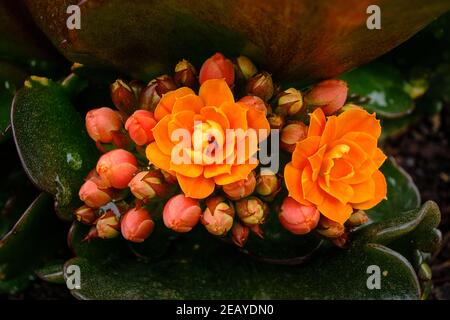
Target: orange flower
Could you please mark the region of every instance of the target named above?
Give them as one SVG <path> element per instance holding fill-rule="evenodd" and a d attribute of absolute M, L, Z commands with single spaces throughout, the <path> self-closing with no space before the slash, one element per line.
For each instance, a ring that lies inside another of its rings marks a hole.
<path fill-rule="evenodd" d="M 250 129 L 258 130 L 265 129 L 268 135 L 270 127 L 263 111 L 249 108 L 245 105 L 235 101 L 232 93 L 224 79 L 209 79 L 202 84 L 198 96 L 189 88 L 183 87 L 165 94 L 157 105 L 154 115 L 158 122 L 153 131 L 155 141 L 148 145 L 146 151 L 147 157 L 154 165 L 175 175 L 182 190 L 189 197 L 199 199 L 205 198 L 213 192 L 216 185 L 224 185 L 246 178 L 251 171 L 257 167 L 257 161 L 249 161 L 257 150 L 257 143 L 251 143 L 251 134 L 244 137 L 235 130 L 241 129 L 245 134 Z M 186 143 L 185 138 L 177 137 L 177 129 L 183 129 L 189 136 L 190 143 L 180 148 L 180 142 Z M 258 136 L 259 142 L 266 136 Z M 244 146 L 243 151 L 237 149 Z"/>
<path fill-rule="evenodd" d="M 379 121 L 375 118 L 375 114 L 369 114 L 365 110 L 357 108 L 348 110 L 337 116 L 331 116 L 326 119 L 322 110 L 318 108 L 310 116 L 310 124 L 306 138 L 298 143 L 292 155 L 292 161 L 285 166 L 284 175 L 289 195 L 303 205 L 315 205 L 323 215 L 332 220 L 342 224 L 349 218 L 354 209 L 369 209 L 373 207 L 386 197 L 387 188 L 384 175 L 378 170 L 387 157 L 376 145 L 381 132 Z"/>

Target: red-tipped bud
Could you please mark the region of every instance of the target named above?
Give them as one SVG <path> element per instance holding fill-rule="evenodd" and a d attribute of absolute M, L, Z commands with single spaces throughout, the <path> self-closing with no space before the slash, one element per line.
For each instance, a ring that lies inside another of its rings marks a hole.
<path fill-rule="evenodd" d="M 215 196 L 206 200 L 206 208 L 202 216 L 201 221 L 209 233 L 218 236 L 223 236 L 232 228 L 233 224 L 234 212 L 234 208 L 231 202 L 220 196 Z"/>
<path fill-rule="evenodd" d="M 85 205 L 83 205 L 75 211 L 76 220 L 84 224 L 89 225 L 93 224 L 97 218 L 97 217 L 96 213 L 94 209 Z"/>
<path fill-rule="evenodd" d="M 278 176 L 273 173 L 268 171 L 264 171 L 258 176 L 255 190 L 257 194 L 261 196 L 265 201 L 272 201 L 274 197 L 278 194 L 281 189 L 281 182 Z"/>
<path fill-rule="evenodd" d="M 252 77 L 257 73 L 257 69 L 256 67 L 250 59 L 244 56 L 239 56 L 236 60 L 236 64 L 237 73 L 238 77 L 246 81 L 250 79 Z"/>
<path fill-rule="evenodd" d="M 174 79 L 176 84 L 180 87 L 184 87 L 197 88 L 198 84 L 197 78 L 196 75 L 196 71 L 192 64 L 186 60 L 183 59 L 176 65 Z"/>
<path fill-rule="evenodd" d="M 90 110 L 86 115 L 85 122 L 86 120 L 86 128 L 89 135 L 95 142 L 109 143 L 113 141 L 113 133 L 119 131 L 122 126 L 122 121 L 120 116 L 118 112 L 106 107 Z"/>
<path fill-rule="evenodd" d="M 279 213 L 279 220 L 283 227 L 292 233 L 299 235 L 308 233 L 317 227 L 320 218 L 320 214 L 317 208 L 310 206 L 305 206 L 299 203 L 290 197 L 286 197 L 284 200 Z"/>
<path fill-rule="evenodd" d="M 167 184 L 166 184 L 162 175 L 159 171 L 155 170 L 150 171 L 144 171 L 140 172 L 130 181 L 129 186 L 131 191 L 135 197 L 141 200 L 146 201 L 150 200 L 156 197 L 163 198 L 167 196 L 169 190 Z"/>
<path fill-rule="evenodd" d="M 229 184 L 223 185 L 223 191 L 229 199 L 234 200 L 238 200 L 248 196 L 253 193 L 256 185 L 256 179 L 253 171 L 249 173 L 246 179 L 240 180 Z"/>
<path fill-rule="evenodd" d="M 163 170 L 161 170 L 161 172 L 166 182 L 170 184 L 177 184 L 178 181 L 177 180 L 176 176 L 167 171 Z"/>
<path fill-rule="evenodd" d="M 117 109 L 128 115 L 132 114 L 136 110 L 137 106 L 137 99 L 133 91 L 128 84 L 126 84 L 123 80 L 119 79 L 110 86 L 111 98 Z"/>
<path fill-rule="evenodd" d="M 274 87 L 271 75 L 266 72 L 261 72 L 251 78 L 248 82 L 246 87 L 246 91 L 248 95 L 254 95 L 260 97 L 262 100 L 267 101 L 273 96 L 274 92 Z"/>
<path fill-rule="evenodd" d="M 272 113 L 268 115 L 267 119 L 269 123 L 271 129 L 276 129 L 280 130 L 284 127 L 285 121 L 284 116 L 278 114 Z"/>
<path fill-rule="evenodd" d="M 300 91 L 294 88 L 290 88 L 278 94 L 278 106 L 276 110 L 277 113 L 284 114 L 290 116 L 295 115 L 299 113 L 303 106 L 303 99 L 302 95 Z"/>
<path fill-rule="evenodd" d="M 325 237 L 330 238 L 338 238 L 343 235 L 345 231 L 345 227 L 337 222 L 333 221 L 329 219 L 324 216 L 321 216 L 318 227 L 316 229 L 318 233 Z"/>
<path fill-rule="evenodd" d="M 82 201 L 88 206 L 92 208 L 98 208 L 106 204 L 111 201 L 111 198 L 109 190 L 99 188 L 97 184 L 92 180 L 87 180 L 81 187 L 79 191 L 79 196 Z"/>
<path fill-rule="evenodd" d="M 350 227 L 357 227 L 367 222 L 368 222 L 369 219 L 367 215 L 364 211 L 360 210 L 354 212 L 344 224 Z"/>
<path fill-rule="evenodd" d="M 163 211 L 163 217 L 164 223 L 166 227 L 180 233 L 189 232 L 198 222 L 201 216 L 201 209 L 198 200 L 193 199 L 185 196 L 182 193 L 171 198 L 166 204 Z"/>
<path fill-rule="evenodd" d="M 174 90 L 178 88 L 177 87 L 173 78 L 167 75 L 161 75 L 155 79 L 150 82 L 149 86 L 153 81 L 156 85 L 155 89 L 158 95 L 161 96 L 166 93 Z"/>
<path fill-rule="evenodd" d="M 152 130 L 157 123 L 152 112 L 144 110 L 136 110 L 127 120 L 125 124 L 126 131 L 128 130 L 130 137 L 136 144 L 140 146 L 148 144 L 154 140 Z"/>
<path fill-rule="evenodd" d="M 123 237 L 127 240 L 138 243 L 143 242 L 153 231 L 154 227 L 154 223 L 149 213 L 146 209 L 142 208 L 133 208 L 124 215 L 121 220 L 121 230 Z"/>
<path fill-rule="evenodd" d="M 243 104 L 250 109 L 258 110 L 259 111 L 264 112 L 267 116 L 268 110 L 266 103 L 260 98 L 256 96 L 245 96 L 238 101 Z"/>
<path fill-rule="evenodd" d="M 296 122 L 287 125 L 282 129 L 280 137 L 280 147 L 284 150 L 291 153 L 295 150 L 296 143 L 306 138 L 307 136 L 308 127 L 304 123 L 300 122 Z"/>
<path fill-rule="evenodd" d="M 119 231 L 120 229 L 120 225 L 118 220 L 116 216 L 110 211 L 108 211 L 100 217 L 97 221 L 96 226 L 98 237 L 102 238 L 103 239 L 108 239 L 117 237 L 120 233 Z"/>
<path fill-rule="evenodd" d="M 267 204 L 258 198 L 252 196 L 247 198 L 240 200 L 236 203 L 236 211 L 241 221 L 246 225 L 251 226 L 264 223 L 266 219 L 269 212 L 269 208 Z"/>
<path fill-rule="evenodd" d="M 109 185 L 113 187 L 118 189 L 122 189 L 127 188 L 129 183 L 138 169 L 137 166 L 137 161 L 133 154 L 125 150 L 121 149 L 116 149 L 109 152 L 101 156 L 97 164 L 96 169 L 99 175 L 104 179 L 109 182 Z"/>
<path fill-rule="evenodd" d="M 156 90 L 157 84 L 155 80 L 151 82 L 144 88 L 142 90 L 139 97 L 139 109 L 147 110 L 153 112 L 155 109 L 161 98 L 161 95 L 158 94 Z"/>
<path fill-rule="evenodd" d="M 323 110 L 326 115 L 331 115 L 335 113 L 342 108 L 347 98 L 348 88 L 346 82 L 341 80 L 325 80 L 315 85 L 307 94 L 305 98 L 307 104 L 313 106 L 318 106 Z"/>
<path fill-rule="evenodd" d="M 257 224 L 259 225 L 250 225 L 249 227 L 250 231 L 259 237 L 259 238 L 264 239 L 264 233 L 261 227 L 261 225 Z"/>
<path fill-rule="evenodd" d="M 244 246 L 248 239 L 250 230 L 249 227 L 246 226 L 238 222 L 236 223 L 235 223 L 232 229 L 232 240 L 237 246 L 242 247 Z"/>
<path fill-rule="evenodd" d="M 234 71 L 234 67 L 231 61 L 227 59 L 220 53 L 216 53 L 211 57 L 204 62 L 200 70 L 199 77 L 199 81 L 201 85 L 206 81 L 212 79 L 224 79 L 229 86 L 233 85 L 235 77 Z"/>

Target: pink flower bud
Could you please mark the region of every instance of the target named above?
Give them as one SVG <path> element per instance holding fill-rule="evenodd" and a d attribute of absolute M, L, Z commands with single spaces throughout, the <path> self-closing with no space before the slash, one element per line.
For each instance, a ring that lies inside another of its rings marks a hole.
<path fill-rule="evenodd" d="M 117 237 L 119 235 L 119 231 L 120 227 L 119 222 L 116 216 L 110 211 L 108 211 L 100 217 L 97 221 L 96 226 L 98 237 L 102 238 L 103 239 L 108 239 Z"/>
<path fill-rule="evenodd" d="M 97 218 L 96 214 L 94 209 L 85 205 L 83 205 L 75 211 L 76 220 L 84 224 L 89 225 L 93 224 Z"/>
<path fill-rule="evenodd" d="M 112 142 L 113 138 L 113 132 L 119 131 L 122 126 L 122 121 L 120 116 L 118 112 L 106 107 L 90 110 L 86 115 L 85 122 L 86 120 L 86 128 L 89 135 L 93 140 L 97 142 L 108 143 Z"/>
<path fill-rule="evenodd" d="M 320 214 L 316 207 L 309 206 L 305 206 L 299 203 L 290 197 L 286 197 L 283 202 L 279 216 L 279 220 L 283 227 L 292 233 L 299 235 L 308 233 L 312 230 L 316 228 L 320 218 Z"/>
<path fill-rule="evenodd" d="M 146 201 L 158 197 L 163 198 L 167 195 L 168 191 L 168 185 L 165 183 L 163 175 L 157 170 L 150 171 L 144 171 L 137 173 L 130 182 L 129 185 L 131 191 L 136 198 Z"/>
<path fill-rule="evenodd" d="M 331 115 L 335 113 L 343 107 L 347 98 L 348 88 L 346 82 L 341 80 L 325 80 L 315 85 L 307 94 L 305 98 L 308 105 L 317 106 L 321 108 L 326 115 Z"/>
<path fill-rule="evenodd" d="M 269 123 L 271 129 L 276 129 L 280 130 L 284 127 L 285 121 L 285 120 L 284 116 L 278 114 L 272 113 L 267 116 L 267 119 Z"/>
<path fill-rule="evenodd" d="M 267 116 L 268 110 L 266 103 L 260 98 L 256 96 L 245 96 L 238 101 L 241 103 L 242 103 L 248 107 L 248 108 L 253 109 L 264 112 Z"/>
<path fill-rule="evenodd" d="M 240 200 L 236 203 L 236 211 L 241 221 L 246 225 L 251 226 L 264 223 L 266 219 L 269 212 L 269 208 L 267 204 L 258 198 L 252 196 L 247 198 Z"/>
<path fill-rule="evenodd" d="M 106 189 L 102 189 L 92 180 L 87 180 L 81 187 L 79 191 L 79 196 L 82 201 L 88 206 L 94 208 L 98 208 L 106 204 L 111 201 L 110 191 Z"/>
<path fill-rule="evenodd" d="M 279 94 L 278 102 L 278 106 L 276 112 L 287 115 L 291 116 L 295 115 L 300 112 L 303 106 L 303 99 L 302 95 L 300 91 L 294 88 L 290 88 Z"/>
<path fill-rule="evenodd" d="M 308 127 L 302 122 L 298 121 L 298 122 L 291 123 L 284 127 L 281 132 L 280 139 L 280 146 L 282 149 L 291 153 L 295 150 L 296 143 L 306 138 L 307 136 Z"/>
<path fill-rule="evenodd" d="M 125 124 L 126 131 L 128 130 L 130 137 L 136 144 L 140 146 L 148 144 L 154 140 L 152 130 L 157 123 L 152 112 L 144 110 L 137 110 L 128 118 Z"/>
<path fill-rule="evenodd" d="M 202 216 L 201 222 L 210 233 L 217 236 L 223 236 L 232 228 L 233 224 L 234 212 L 234 208 L 231 202 L 220 196 L 214 196 L 205 201 L 207 206 Z"/>
<path fill-rule="evenodd" d="M 345 227 L 337 222 L 331 220 L 324 216 L 320 216 L 319 224 L 316 230 L 320 234 L 325 237 L 330 238 L 338 238 L 342 236 L 345 232 Z"/>
<path fill-rule="evenodd" d="M 266 171 L 258 176 L 255 190 L 257 194 L 259 194 L 264 200 L 268 201 L 272 201 L 277 194 L 278 194 L 281 189 L 281 182 L 277 175 L 271 172 Z"/>
<path fill-rule="evenodd" d="M 109 182 L 110 186 L 119 189 L 123 189 L 127 187 L 137 169 L 137 161 L 133 154 L 129 152 L 122 149 L 116 149 L 109 152 L 101 156 L 97 164 L 96 169 L 99 175 L 104 179 Z"/>
<path fill-rule="evenodd" d="M 166 204 L 163 211 L 163 217 L 164 223 L 166 227 L 180 233 L 189 232 L 198 222 L 201 216 L 201 209 L 198 201 L 194 199 L 189 198 L 182 194 L 180 194 L 171 198 Z"/>
<path fill-rule="evenodd" d="M 148 211 L 143 208 L 133 208 L 124 215 L 121 220 L 121 231 L 124 238 L 130 241 L 138 243 L 143 242 L 152 232 L 154 228 L 154 223 Z"/>
<path fill-rule="evenodd" d="M 200 70 L 199 77 L 199 81 L 201 85 L 206 81 L 212 79 L 225 79 L 226 83 L 230 86 L 234 83 L 235 76 L 234 71 L 234 67 L 231 61 L 227 59 L 220 53 L 217 53 L 205 61 Z"/>
<path fill-rule="evenodd" d="M 246 179 L 240 180 L 223 186 L 223 191 L 229 199 L 234 200 L 238 200 L 248 196 L 253 193 L 256 185 L 256 179 L 253 170 L 247 177 Z"/>
<path fill-rule="evenodd" d="M 235 223 L 232 229 L 232 240 L 237 246 L 242 247 L 244 246 L 248 239 L 250 230 L 249 227 L 246 226 L 238 222 L 236 223 Z"/>

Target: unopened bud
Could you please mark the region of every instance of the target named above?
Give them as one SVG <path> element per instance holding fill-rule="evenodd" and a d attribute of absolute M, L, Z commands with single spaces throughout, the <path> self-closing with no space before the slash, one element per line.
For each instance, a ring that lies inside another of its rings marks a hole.
<path fill-rule="evenodd" d="M 340 248 L 344 248 L 347 247 L 348 242 L 349 238 L 347 233 L 343 233 L 342 235 L 336 238 L 334 238 L 330 239 L 332 243 L 336 246 Z"/>
<path fill-rule="evenodd" d="M 253 193 L 256 185 L 256 179 L 253 171 L 249 173 L 246 179 L 243 179 L 229 184 L 223 185 L 223 191 L 229 199 L 234 200 L 238 200 L 248 196 Z"/>
<path fill-rule="evenodd" d="M 193 199 L 189 198 L 182 194 L 180 194 L 171 198 L 166 204 L 163 211 L 163 218 L 165 226 L 168 228 L 181 233 L 189 232 L 198 222 L 201 216 L 201 209 L 198 200 Z"/>
<path fill-rule="evenodd" d="M 124 238 L 130 241 L 138 243 L 143 242 L 153 231 L 154 227 L 154 223 L 149 213 L 146 209 L 142 208 L 133 208 L 124 215 L 121 220 L 121 231 Z"/>
<path fill-rule="evenodd" d="M 110 88 L 111 94 L 111 98 L 113 102 L 117 109 L 128 115 L 132 114 L 136 110 L 137 106 L 137 99 L 132 89 L 123 80 L 119 79 L 112 84 Z"/>
<path fill-rule="evenodd" d="M 354 212 L 344 224 L 350 227 L 356 227 L 368 222 L 369 219 L 367 215 L 364 211 L 360 210 Z"/>
<path fill-rule="evenodd" d="M 340 110 L 345 103 L 347 96 L 348 91 L 347 82 L 340 80 L 326 80 L 317 84 L 306 94 L 305 99 L 306 103 L 310 106 L 316 106 L 322 108 L 322 109 L 326 115 L 331 115 L 335 113 Z"/>
<path fill-rule="evenodd" d="M 177 89 L 177 87 L 172 77 L 171 77 L 167 75 L 162 75 L 152 80 L 149 84 L 153 82 L 157 84 L 156 85 L 155 89 L 158 95 L 160 96 L 176 89 Z"/>
<path fill-rule="evenodd" d="M 144 171 L 140 172 L 133 177 L 129 184 L 130 189 L 132 193 L 136 198 L 144 201 L 145 202 L 152 199 L 156 197 L 163 198 L 167 196 L 169 191 L 167 186 L 161 173 L 157 170 L 150 171 Z"/>
<path fill-rule="evenodd" d="M 111 201 L 111 192 L 107 189 L 103 189 L 98 186 L 93 180 L 87 180 L 81 187 L 79 191 L 79 196 L 81 200 L 88 206 L 92 208 L 98 208 L 106 204 Z"/>
<path fill-rule="evenodd" d="M 255 190 L 257 194 L 261 196 L 265 201 L 272 201 L 274 197 L 278 194 L 281 189 L 281 182 L 277 175 L 271 172 L 265 171 L 258 176 Z"/>
<path fill-rule="evenodd" d="M 246 87 L 246 91 L 248 95 L 254 95 L 260 97 L 262 100 L 267 101 L 273 96 L 274 91 L 274 87 L 271 75 L 266 72 L 261 72 L 251 78 L 248 82 Z"/>
<path fill-rule="evenodd" d="M 248 239 L 250 230 L 249 227 L 246 226 L 238 222 L 237 221 L 232 228 L 232 240 L 237 246 L 242 247 L 244 246 Z"/>
<path fill-rule="evenodd" d="M 303 99 L 302 95 L 300 91 L 294 88 L 289 88 L 279 94 L 278 102 L 278 106 L 276 110 L 277 113 L 284 114 L 290 116 L 295 115 L 299 113 L 303 106 Z"/>
<path fill-rule="evenodd" d="M 252 109 L 259 111 L 264 112 L 265 116 L 266 114 L 267 116 L 268 110 L 266 103 L 260 98 L 256 96 L 245 96 L 239 100 L 240 103 L 244 104 L 247 108 Z"/>
<path fill-rule="evenodd" d="M 117 237 L 120 233 L 119 231 L 120 229 L 120 225 L 118 220 L 116 216 L 110 211 L 108 211 L 100 217 L 97 221 L 96 226 L 97 232 L 99 237 L 103 239 L 108 239 Z"/>
<path fill-rule="evenodd" d="M 236 64 L 237 73 L 238 77 L 246 81 L 250 79 L 252 77 L 257 73 L 257 69 L 256 67 L 250 59 L 245 56 L 239 56 L 236 60 Z"/>
<path fill-rule="evenodd" d="M 97 164 L 96 169 L 98 173 L 104 180 L 109 182 L 109 185 L 113 187 L 118 189 L 122 189 L 127 188 L 129 183 L 138 169 L 137 166 L 137 161 L 133 154 L 125 150 L 121 149 L 115 149 L 101 156 Z"/>
<path fill-rule="evenodd" d="M 102 108 L 92 109 L 87 113 L 85 118 L 86 128 L 89 135 L 93 140 L 97 142 L 108 143 L 112 142 L 114 137 L 114 133 L 120 130 L 122 126 L 122 122 L 121 117 L 118 112 L 106 107 L 100 107 Z"/>
<path fill-rule="evenodd" d="M 206 205 L 207 207 L 203 213 L 201 221 L 209 233 L 218 236 L 223 236 L 232 228 L 233 224 L 234 212 L 234 208 L 231 202 L 223 197 L 219 196 L 214 196 L 206 200 Z"/>
<path fill-rule="evenodd" d="M 275 129 L 280 130 L 284 127 L 285 121 L 284 116 L 278 114 L 272 113 L 267 116 L 267 119 L 269 123 L 271 129 Z"/>
<path fill-rule="evenodd" d="M 176 65 L 175 70 L 174 80 L 176 84 L 180 87 L 189 87 L 193 89 L 197 88 L 198 84 L 197 78 L 196 75 L 196 71 L 192 64 L 186 60 L 183 59 Z"/>
<path fill-rule="evenodd" d="M 293 152 L 296 146 L 296 143 L 306 138 L 307 136 L 308 127 L 302 122 L 298 121 L 298 122 L 291 123 L 284 127 L 281 132 L 280 139 L 280 147 L 284 150 L 291 153 Z"/>
<path fill-rule="evenodd" d="M 152 112 L 145 110 L 137 110 L 128 118 L 125 124 L 125 127 L 128 132 L 130 137 L 136 144 L 140 146 L 148 144 L 154 140 L 152 130 L 157 123 Z"/>
<path fill-rule="evenodd" d="M 97 218 L 97 217 L 96 213 L 94 209 L 85 205 L 83 205 L 75 211 L 76 220 L 84 224 L 89 225 L 93 224 Z"/>
<path fill-rule="evenodd" d="M 279 213 L 279 220 L 283 227 L 292 233 L 297 235 L 306 234 L 312 230 L 316 228 L 320 218 L 320 214 L 317 208 L 310 206 L 306 206 L 299 203 L 291 197 L 286 197 L 284 200 Z"/>
<path fill-rule="evenodd" d="M 236 204 L 236 211 L 241 221 L 245 224 L 249 226 L 260 224 L 264 223 L 266 219 L 269 212 L 269 208 L 267 204 L 258 198 L 253 196 L 240 200 Z"/>
<path fill-rule="evenodd" d="M 230 86 L 234 85 L 235 76 L 234 71 L 234 67 L 231 61 L 227 59 L 220 53 L 216 53 L 211 57 L 204 62 L 200 70 L 199 77 L 199 81 L 201 85 L 206 81 L 212 79 L 225 79 L 226 83 Z"/>
<path fill-rule="evenodd" d="M 250 231 L 259 237 L 259 238 L 264 239 L 264 233 L 262 229 L 260 224 L 256 224 L 258 225 L 250 225 L 249 227 Z"/>
<path fill-rule="evenodd" d="M 343 235 L 345 231 L 345 229 L 343 225 L 331 220 L 324 216 L 320 216 L 319 224 L 316 230 L 320 234 L 325 237 L 330 238 L 337 238 Z"/>
<path fill-rule="evenodd" d="M 156 90 L 157 84 L 154 80 L 153 82 L 150 82 L 147 86 L 143 88 L 140 94 L 139 101 L 139 109 L 147 110 L 153 112 L 158 104 L 162 96 L 158 94 Z"/>
<path fill-rule="evenodd" d="M 137 100 L 138 99 L 139 99 L 140 94 L 143 88 L 144 88 L 144 84 L 139 80 L 131 80 L 128 85 L 130 85 L 129 86 L 133 92 Z"/>

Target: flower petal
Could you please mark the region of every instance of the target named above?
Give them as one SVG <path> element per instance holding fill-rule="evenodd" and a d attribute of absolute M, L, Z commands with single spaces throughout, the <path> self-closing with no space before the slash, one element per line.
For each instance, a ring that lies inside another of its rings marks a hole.
<path fill-rule="evenodd" d="M 171 152 L 174 146 L 170 138 L 168 130 L 168 125 L 172 117 L 171 115 L 167 115 L 157 123 L 155 127 L 152 129 L 153 135 L 157 144 L 158 144 L 159 149 L 164 153 L 169 156 L 171 155 Z"/>
<path fill-rule="evenodd" d="M 196 164 L 175 163 L 171 162 L 170 165 L 170 170 L 183 175 L 184 176 L 194 178 L 199 176 L 202 175 L 204 167 L 202 165 Z"/>
<path fill-rule="evenodd" d="M 318 210 L 325 216 L 330 219 L 343 225 L 350 216 L 353 211 L 352 207 L 348 204 L 344 204 L 339 201 L 331 196 L 326 195 L 323 202 L 318 206 Z"/>
<path fill-rule="evenodd" d="M 316 108 L 310 115 L 310 122 L 308 130 L 308 137 L 311 136 L 318 136 L 322 135 L 324 128 L 325 130 L 326 120 L 325 115 L 321 108 Z"/>
<path fill-rule="evenodd" d="M 187 87 L 183 87 L 169 92 L 163 95 L 156 108 L 154 114 L 156 120 L 158 121 L 162 119 L 163 117 L 172 112 L 172 109 L 177 99 L 185 96 L 188 95 L 194 94 L 193 90 Z"/>
<path fill-rule="evenodd" d="M 232 165 L 230 164 L 213 164 L 211 165 L 205 166 L 203 174 L 205 178 L 211 178 L 219 175 L 226 174 L 230 174 L 231 172 Z"/>
<path fill-rule="evenodd" d="M 253 129 L 256 130 L 256 131 L 259 141 L 261 141 L 267 138 L 270 133 L 270 126 L 266 117 L 265 112 L 251 108 L 247 108 L 247 117 L 248 127 Z M 245 108 L 245 105 L 244 105 L 240 103 L 239 104 Z"/>
<path fill-rule="evenodd" d="M 166 171 L 170 171 L 170 156 L 167 155 L 162 152 L 159 148 L 156 142 L 153 142 L 147 146 L 146 151 L 146 156 L 149 161 L 154 165 L 159 168 Z"/>
<path fill-rule="evenodd" d="M 229 174 L 225 174 L 219 175 L 215 177 L 214 178 L 215 183 L 219 185 L 223 185 L 235 182 L 247 178 L 248 174 L 258 166 L 258 164 L 241 164 L 239 165 L 233 165 Z"/>
<path fill-rule="evenodd" d="M 208 106 L 202 109 L 200 113 L 206 120 L 211 120 L 217 123 L 221 126 L 223 130 L 230 128 L 230 123 L 227 117 L 220 107 Z"/>
<path fill-rule="evenodd" d="M 325 178 L 321 177 L 320 177 L 318 181 L 320 188 L 324 191 L 329 195 L 337 199 L 342 203 L 347 203 L 352 197 L 354 193 L 352 187 L 347 184 L 340 181 L 325 181 Z"/>
<path fill-rule="evenodd" d="M 360 203 L 368 201 L 374 197 L 375 191 L 375 183 L 373 179 L 371 178 L 361 183 L 352 185 L 351 186 L 353 189 L 354 193 L 352 197 L 349 201 L 351 203 Z"/>
<path fill-rule="evenodd" d="M 199 91 L 199 95 L 202 99 L 205 106 L 219 106 L 223 103 L 228 102 L 233 103 L 234 99 L 233 95 L 229 87 L 224 79 L 211 79 L 204 82 L 201 86 Z"/>
<path fill-rule="evenodd" d="M 190 94 L 183 96 L 176 99 L 175 103 L 173 105 L 172 114 L 179 113 L 177 112 L 190 110 L 197 114 L 201 112 L 200 111 L 204 106 L 203 101 L 201 98 L 194 94 Z"/>
<path fill-rule="evenodd" d="M 186 196 L 191 198 L 198 199 L 203 199 L 207 197 L 214 192 L 215 186 L 214 180 L 210 179 L 200 176 L 195 178 L 187 177 L 178 173 L 177 172 L 176 176 L 181 189 Z"/>
<path fill-rule="evenodd" d="M 301 178 L 302 172 L 298 169 L 291 164 L 293 163 L 288 163 L 284 169 L 284 175 L 286 186 L 289 192 L 289 196 L 293 198 L 298 202 L 304 205 L 311 205 L 311 203 L 304 198 L 302 190 L 301 182 Z"/>
<path fill-rule="evenodd" d="M 347 132 L 364 132 L 378 139 L 381 133 L 381 128 L 379 120 L 376 119 L 375 113 L 371 114 L 364 110 L 355 108 L 356 109 L 351 109 L 344 112 L 337 117 L 336 137 L 340 137 L 344 136 Z"/>
<path fill-rule="evenodd" d="M 297 168 L 303 168 L 308 161 L 308 157 L 309 157 L 316 153 L 319 147 L 320 137 L 316 136 L 312 136 L 305 139 L 297 143 L 294 151 L 292 155 L 292 165 Z"/>
<path fill-rule="evenodd" d="M 235 129 L 241 129 L 245 131 L 248 129 L 247 116 L 247 110 L 244 108 L 239 104 L 227 102 L 220 105 L 220 108 L 228 118 L 230 124 L 230 128 Z"/>
<path fill-rule="evenodd" d="M 376 205 L 384 199 L 386 199 L 387 190 L 387 186 L 385 178 L 382 172 L 378 170 L 372 175 L 372 178 L 375 184 L 375 190 L 373 198 L 370 200 L 360 203 L 353 204 L 353 207 L 357 209 L 365 210 L 370 209 Z"/>

